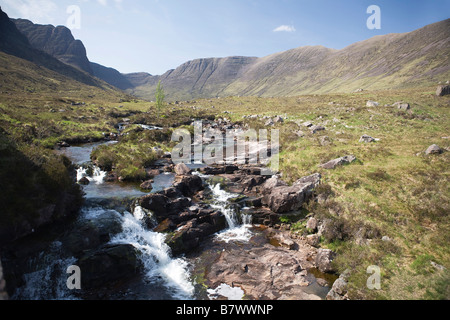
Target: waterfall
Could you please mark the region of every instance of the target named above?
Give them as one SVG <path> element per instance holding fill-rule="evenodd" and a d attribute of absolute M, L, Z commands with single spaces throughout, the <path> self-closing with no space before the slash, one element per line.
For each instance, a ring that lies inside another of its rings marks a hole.
<path fill-rule="evenodd" d="M 236 212 L 233 208 L 229 206 L 229 200 L 237 196 L 238 195 L 230 193 L 220 188 L 221 187 L 219 183 L 214 186 L 209 185 L 213 193 L 213 200 L 211 207 L 222 212 L 226 218 L 228 229 L 225 230 L 217 235 L 217 238 L 222 241 L 228 242 L 233 241 L 239 241 L 246 242 L 252 237 L 252 233 L 250 229 L 252 225 L 252 215 L 242 214 L 240 216 L 241 221 L 240 222 Z"/>
<path fill-rule="evenodd" d="M 84 177 L 85 177 L 91 182 L 95 182 L 96 184 L 100 184 L 104 182 L 104 178 L 107 176 L 107 172 L 103 171 L 98 167 L 94 165 L 92 176 L 89 176 L 87 173 L 88 169 L 86 168 L 81 167 L 77 169 L 77 181 L 79 181 Z"/>
<path fill-rule="evenodd" d="M 149 281 L 157 281 L 162 278 L 166 287 L 173 297 L 180 299 L 191 299 L 195 289 L 189 279 L 190 275 L 188 271 L 188 266 L 186 261 L 182 258 L 172 259 L 170 249 L 165 242 L 166 235 L 145 229 L 141 220 L 144 216 L 141 208 L 137 206 L 133 214 L 126 212 L 122 218 L 122 222 L 123 232 L 115 236 L 110 242 L 115 244 L 122 243 L 131 244 L 143 254 L 140 257 L 144 266 L 146 277 Z"/>

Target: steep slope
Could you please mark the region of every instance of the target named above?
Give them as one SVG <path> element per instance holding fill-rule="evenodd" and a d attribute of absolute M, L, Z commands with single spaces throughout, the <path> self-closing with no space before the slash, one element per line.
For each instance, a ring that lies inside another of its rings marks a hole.
<path fill-rule="evenodd" d="M 334 50 L 319 46 L 298 48 L 260 58 L 235 57 L 203 59 L 190 61 L 160 76 L 148 79 L 146 83 L 131 90 L 135 94 L 149 99 L 153 98 L 157 82 L 161 79 L 169 100 L 238 95 L 271 96 L 286 96 L 313 93 L 351 92 L 359 88 L 376 90 L 381 89 L 410 87 L 433 84 L 439 81 L 447 81 L 450 77 L 450 18 L 408 33 L 379 36 L 353 44 L 341 50 Z"/>
<path fill-rule="evenodd" d="M 70 30 L 63 26 L 41 25 L 35 24 L 28 20 L 22 19 L 11 19 L 15 24 L 19 31 L 27 37 L 31 45 L 35 48 L 45 52 L 56 58 L 62 62 L 80 69 L 91 74 L 93 74 L 89 61 L 87 57 L 86 50 L 83 44 L 80 40 L 75 40 Z"/>

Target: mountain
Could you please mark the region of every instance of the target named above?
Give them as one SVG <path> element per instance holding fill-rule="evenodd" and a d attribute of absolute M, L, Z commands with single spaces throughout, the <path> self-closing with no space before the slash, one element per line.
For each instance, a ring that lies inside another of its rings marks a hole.
<path fill-rule="evenodd" d="M 233 57 L 223 58 L 200 59 L 187 62 L 176 69 L 147 80 L 144 84 L 129 91 L 139 96 L 149 99 L 153 98 L 157 82 L 161 80 L 169 100 L 177 100 L 223 96 L 290 96 L 295 95 L 346 92 L 352 92 L 360 88 L 371 90 L 410 87 L 433 84 L 450 79 L 450 18 L 408 33 L 379 36 L 353 44 L 341 50 L 336 50 L 318 46 L 298 48 L 260 58 Z"/>
<path fill-rule="evenodd" d="M 21 91 L 26 90 L 44 92 L 54 92 L 66 90 L 78 90 L 85 89 L 86 92 L 93 90 L 99 93 L 104 91 L 111 93 L 118 90 L 105 82 L 78 68 L 65 63 L 45 52 L 33 46 L 30 42 L 27 36 L 20 32 L 15 23 L 0 9 L 0 73 L 2 76 L 0 79 L 0 86 L 3 91 Z"/>
<path fill-rule="evenodd" d="M 450 79 L 450 19 L 438 22 L 408 33 L 377 36 L 364 41 L 358 42 L 340 50 L 316 46 L 301 47 L 263 57 L 234 57 L 198 59 L 186 62 L 177 68 L 157 76 L 142 72 L 138 73 L 124 74 L 115 69 L 106 67 L 88 60 L 85 47 L 80 40 L 74 40 L 69 28 L 37 25 L 27 20 L 19 19 L 14 21 L 18 29 L 26 35 L 26 39 L 21 36 L 17 39 L 23 42 L 28 41 L 33 47 L 44 51 L 60 61 L 86 72 L 130 94 L 153 101 L 158 81 L 162 82 L 167 100 L 189 100 L 195 98 L 208 98 L 222 96 L 287 96 L 309 94 L 352 92 L 360 88 L 367 90 L 413 87 L 433 84 Z"/>
<path fill-rule="evenodd" d="M 70 30 L 64 26 L 40 25 L 35 24 L 28 20 L 22 19 L 11 19 L 15 24 L 19 31 L 26 36 L 31 45 L 35 48 L 45 52 L 61 61 L 62 62 L 80 69 L 90 74 L 93 74 L 89 61 L 87 57 L 86 50 L 83 44 L 80 40 L 75 40 Z"/>

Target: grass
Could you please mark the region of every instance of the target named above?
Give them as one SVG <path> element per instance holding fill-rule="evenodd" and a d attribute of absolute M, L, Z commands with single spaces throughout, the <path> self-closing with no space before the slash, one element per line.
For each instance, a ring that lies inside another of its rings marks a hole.
<path fill-rule="evenodd" d="M 322 183 L 317 192 L 327 194 L 329 199 L 320 203 L 312 203 L 298 216 L 282 216 L 282 222 L 291 224 L 291 230 L 308 234 L 305 226 L 307 215 L 313 214 L 321 219 L 328 219 L 333 228 L 321 238 L 321 246 L 331 248 L 339 254 L 335 262 L 338 271 L 351 270 L 349 295 L 354 299 L 449 299 L 449 274 L 431 266 L 431 261 L 450 269 L 449 235 L 450 231 L 448 216 L 450 211 L 449 172 L 450 153 L 428 156 L 422 153 L 430 144 L 437 144 L 442 148 L 450 149 L 450 139 L 442 139 L 450 133 L 449 113 L 450 97 L 434 97 L 435 87 L 426 87 L 419 90 L 373 91 L 351 94 L 310 95 L 280 98 L 238 97 L 207 99 L 168 105 L 160 118 L 156 116 L 154 103 L 132 99 L 119 95 L 111 95 L 89 92 L 39 93 L 21 92 L 0 95 L 0 127 L 27 158 L 36 163 L 50 176 L 67 176 L 58 161 L 48 155 L 58 141 L 78 142 L 101 139 L 105 133 L 116 132 L 116 124 L 128 118 L 130 123 L 119 143 L 97 149 L 92 158 L 103 168 L 114 171 L 125 180 L 142 180 L 146 178 L 145 170 L 156 158 L 154 147 L 169 152 L 173 146 L 170 141 L 172 129 L 181 126 L 191 130 L 192 119 L 212 119 L 222 117 L 247 125 L 253 129 L 266 128 L 262 116 L 280 115 L 287 118 L 284 123 L 275 126 L 280 132 L 280 171 L 287 182 L 291 183 L 304 176 L 317 172 L 322 173 Z M 382 271 L 382 290 L 368 290 L 366 284 L 368 276 L 366 272 L 369 265 L 378 265 Z M 331 170 L 321 169 L 319 165 L 335 158 L 352 154 L 359 160 L 351 164 Z M 325 126 L 327 130 L 313 134 L 297 124 L 308 121 Z M 399 100 L 410 103 L 411 111 L 400 111 L 391 105 Z M 135 124 L 157 125 L 165 129 L 160 131 L 145 131 Z M 380 140 L 373 143 L 360 143 L 359 139 L 364 133 Z M 332 143 L 323 147 L 318 138 L 327 135 Z M 379 101 L 380 107 L 366 107 L 367 100 Z M 244 119 L 243 115 L 261 115 L 260 119 Z M 301 139 L 294 133 L 299 129 L 306 135 Z M 384 236 L 390 237 L 390 241 L 380 240 Z M 31 178 L 26 183 L 35 183 Z"/>

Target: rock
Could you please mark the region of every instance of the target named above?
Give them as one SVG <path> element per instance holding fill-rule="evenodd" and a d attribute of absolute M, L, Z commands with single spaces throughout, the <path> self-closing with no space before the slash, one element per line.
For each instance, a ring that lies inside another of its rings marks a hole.
<path fill-rule="evenodd" d="M 371 100 L 367 101 L 366 106 L 369 107 L 375 107 L 379 106 L 379 103 L 374 101 L 369 101 Z"/>
<path fill-rule="evenodd" d="M 140 186 L 141 189 L 146 190 L 151 190 L 153 189 L 152 184 L 155 181 L 151 180 L 146 180 L 148 181 L 143 182 Z"/>
<path fill-rule="evenodd" d="M 70 232 L 64 238 L 63 245 L 64 249 L 69 251 L 77 256 L 84 251 L 93 249 L 110 241 L 111 237 L 118 233 L 122 232 L 122 223 L 119 217 L 115 211 L 106 211 L 94 219 L 78 222 Z"/>
<path fill-rule="evenodd" d="M 0 258 L 0 301 L 8 300 L 9 299 L 8 295 L 6 291 L 6 283 L 4 279 L 3 270 L 1 260 Z"/>
<path fill-rule="evenodd" d="M 441 265 L 436 263 L 437 262 L 431 261 L 430 264 L 436 269 L 440 271 L 443 271 L 447 269 L 445 267 Z"/>
<path fill-rule="evenodd" d="M 376 140 L 376 139 L 372 137 L 365 134 L 362 136 L 361 137 L 359 141 L 361 143 L 368 143 L 375 142 Z"/>
<path fill-rule="evenodd" d="M 306 228 L 313 232 L 313 233 L 317 231 L 318 226 L 318 222 L 316 218 L 312 217 L 307 221 Z"/>
<path fill-rule="evenodd" d="M 220 212 L 215 212 L 211 213 L 203 211 L 199 211 L 198 218 L 191 219 L 167 237 L 166 242 L 172 250 L 172 254 L 177 255 L 187 253 L 198 247 L 202 240 L 226 228 L 226 220 L 224 215 Z M 205 215 L 201 217 L 203 213 Z"/>
<path fill-rule="evenodd" d="M 436 96 L 442 96 L 450 94 L 450 85 L 440 85 L 442 86 L 438 86 L 436 93 Z"/>
<path fill-rule="evenodd" d="M 305 133 L 303 131 L 299 130 L 294 133 L 299 137 L 300 137 L 300 138 L 305 136 Z"/>
<path fill-rule="evenodd" d="M 397 103 L 393 105 L 396 105 L 399 110 L 401 110 L 406 111 L 411 109 L 410 105 L 407 103 Z"/>
<path fill-rule="evenodd" d="M 317 132 L 326 130 L 325 127 L 318 125 L 314 125 L 316 126 L 312 126 L 310 129 L 313 134 L 317 133 Z"/>
<path fill-rule="evenodd" d="M 140 253 L 135 247 L 129 244 L 117 244 L 115 245 L 106 245 L 97 250 L 88 252 L 78 260 L 76 265 L 78 265 L 82 271 L 81 283 L 83 289 L 90 289 L 108 286 L 112 284 L 112 282 L 129 279 L 140 273 L 142 264 L 139 258 Z"/>
<path fill-rule="evenodd" d="M 310 246 L 317 247 L 319 245 L 320 239 L 319 235 L 317 234 L 314 234 L 306 236 L 306 241 Z"/>
<path fill-rule="evenodd" d="M 331 144 L 332 144 L 332 142 L 330 138 L 331 137 L 325 136 L 323 136 L 319 138 L 319 142 L 321 146 L 327 146 Z"/>
<path fill-rule="evenodd" d="M 267 205 L 274 213 L 284 213 L 300 209 L 304 203 L 311 197 L 313 189 L 320 183 L 320 175 L 316 174 L 311 176 L 300 179 L 291 186 L 278 186 L 271 189 L 270 193 L 267 193 L 267 188 L 266 183 L 264 186 L 265 194 L 263 198 L 263 203 Z"/>
<path fill-rule="evenodd" d="M 281 180 L 279 176 L 274 176 L 267 180 L 266 181 L 262 187 L 262 190 L 261 190 L 263 194 L 269 194 L 275 187 L 284 186 L 288 186 L 288 184 L 282 180 Z"/>
<path fill-rule="evenodd" d="M 348 300 L 347 289 L 348 291 L 348 276 L 349 272 L 346 270 L 334 283 L 326 298 L 328 300 L 337 300 L 335 301 L 344 300 Z"/>
<path fill-rule="evenodd" d="M 360 88 L 358 89 L 357 89 L 353 92 L 355 93 L 359 93 L 364 91 L 364 89 Z"/>
<path fill-rule="evenodd" d="M 302 125 L 306 127 L 308 127 L 308 128 L 313 126 L 313 123 L 312 123 L 308 121 L 306 123 L 305 121 Z"/>
<path fill-rule="evenodd" d="M 186 164 L 182 163 L 176 165 L 174 170 L 176 174 L 177 175 L 181 176 L 190 174 L 191 173 L 191 169 L 188 168 Z"/>
<path fill-rule="evenodd" d="M 333 268 L 332 263 L 336 255 L 334 252 L 329 249 L 319 249 L 317 253 L 316 260 L 316 265 L 318 269 L 322 272 L 327 273 L 331 273 L 335 271 L 334 266 Z"/>
<path fill-rule="evenodd" d="M 195 175 L 190 175 L 188 176 L 182 176 L 181 180 L 178 182 L 174 184 L 174 187 L 178 189 L 184 196 L 189 197 L 193 196 L 196 193 L 204 189 L 202 180 L 199 176 Z"/>
<path fill-rule="evenodd" d="M 275 247 L 267 243 L 265 246 L 261 247 L 244 248 L 234 247 L 220 252 L 212 265 L 208 266 L 208 272 L 205 272 L 205 276 L 213 289 L 224 283 L 232 286 L 239 286 L 245 293 L 246 298 L 250 300 L 275 300 L 279 299 L 304 300 L 311 300 L 309 299 L 321 300 L 318 296 L 311 294 L 305 293 L 305 289 L 310 283 L 306 269 L 312 266 L 307 260 L 306 250 L 296 250 L 292 251 L 282 247 Z"/>
<path fill-rule="evenodd" d="M 275 123 L 274 122 L 272 119 L 269 119 L 265 124 L 265 126 L 274 126 Z"/>
<path fill-rule="evenodd" d="M 346 156 L 336 159 L 332 160 L 324 164 L 320 165 L 321 168 L 328 169 L 334 169 L 338 166 L 349 164 L 355 161 L 356 159 L 357 158 L 352 155 L 348 155 L 350 156 Z"/>
<path fill-rule="evenodd" d="M 89 179 L 86 177 L 82 177 L 78 182 L 79 184 L 84 185 L 89 185 L 90 183 Z"/>
<path fill-rule="evenodd" d="M 439 154 L 443 153 L 443 151 L 440 147 L 435 144 L 434 144 L 429 147 L 428 148 L 425 152 L 425 154 L 429 155 L 434 154 Z"/>
<path fill-rule="evenodd" d="M 284 233 L 279 233 L 274 236 L 273 239 L 275 239 L 281 247 L 287 248 L 288 250 L 292 250 L 296 249 L 297 246 L 295 242 L 289 237 Z"/>
<path fill-rule="evenodd" d="M 276 123 L 283 123 L 284 121 L 284 119 L 282 117 L 278 116 L 277 116 L 272 120 Z"/>

